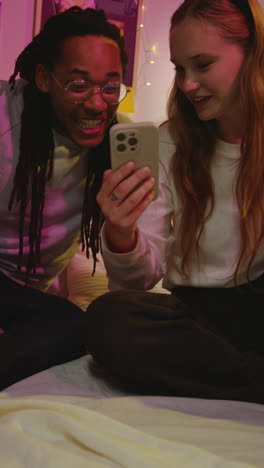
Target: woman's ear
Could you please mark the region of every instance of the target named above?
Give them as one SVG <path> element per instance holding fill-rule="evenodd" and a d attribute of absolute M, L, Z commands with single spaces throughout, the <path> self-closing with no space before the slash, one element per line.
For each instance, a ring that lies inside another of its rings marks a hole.
<path fill-rule="evenodd" d="M 38 64 L 36 68 L 35 75 L 35 81 L 36 85 L 40 91 L 44 93 L 48 93 L 49 91 L 49 81 L 50 83 L 49 74 L 50 73 L 42 64 Z"/>

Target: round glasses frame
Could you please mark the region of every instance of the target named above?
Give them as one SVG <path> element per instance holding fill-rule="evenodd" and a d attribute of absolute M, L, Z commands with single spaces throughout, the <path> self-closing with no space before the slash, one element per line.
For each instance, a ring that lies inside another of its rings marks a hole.
<path fill-rule="evenodd" d="M 50 74 L 58 85 L 64 90 L 69 101 L 76 104 L 80 104 L 88 100 L 94 95 L 100 93 L 103 100 L 107 103 L 111 105 L 115 105 L 121 102 L 126 96 L 130 89 L 128 89 L 124 83 L 118 82 L 107 82 L 103 87 L 89 85 L 85 80 L 75 80 L 71 82 L 65 87 L 59 82 L 51 71 Z"/>

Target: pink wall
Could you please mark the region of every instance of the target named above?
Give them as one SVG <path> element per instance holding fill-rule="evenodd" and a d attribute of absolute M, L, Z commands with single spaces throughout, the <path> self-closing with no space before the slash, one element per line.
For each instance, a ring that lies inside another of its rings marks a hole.
<path fill-rule="evenodd" d="M 135 113 L 131 115 L 132 119 L 137 121 L 150 120 L 160 124 L 166 117 L 166 103 L 174 75 L 173 67 L 169 59 L 169 50 L 168 39 L 170 18 L 175 9 L 181 4 L 182 0 L 144 0 L 145 10 L 139 9 L 138 26 L 143 23 L 143 30 L 138 27 L 137 38 L 136 62 L 134 69 L 135 104 Z M 30 41 L 33 35 L 33 22 L 35 2 L 42 0 L 2 0 L 2 15 L 0 27 L 0 79 L 8 79 L 13 70 L 16 57 Z M 155 59 L 154 65 L 148 62 L 147 58 Z M 155 52 L 147 52 L 155 44 Z M 146 86 L 145 82 L 150 82 L 152 86 Z M 260 0 L 263 7 L 264 0 Z"/>
<path fill-rule="evenodd" d="M 8 79 L 13 71 L 16 58 L 23 49 L 32 39 L 34 10 L 34 0 L 2 0 L 2 4 L 0 32 L 0 79 Z"/>
<path fill-rule="evenodd" d="M 137 41 L 137 64 L 134 77 L 135 97 L 135 112 L 132 118 L 137 121 L 151 120 L 158 124 L 166 119 L 166 104 L 168 95 L 174 75 L 173 66 L 170 61 L 169 46 L 169 32 L 171 15 L 182 2 L 182 0 L 144 0 L 144 9 L 139 11 L 139 17 Z M 154 60 L 155 64 L 149 64 L 150 60 Z M 145 26 L 140 28 L 140 23 Z M 148 87 L 146 83 L 152 83 Z M 153 45 L 155 49 L 152 51 Z"/>

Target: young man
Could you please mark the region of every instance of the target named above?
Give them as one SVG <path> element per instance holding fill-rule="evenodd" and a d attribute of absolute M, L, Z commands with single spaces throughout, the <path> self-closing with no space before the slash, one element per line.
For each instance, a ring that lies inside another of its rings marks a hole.
<path fill-rule="evenodd" d="M 123 40 L 118 29 L 107 21 L 103 11 L 74 7 L 49 19 L 42 30 L 25 49 L 17 59 L 14 73 L 8 82 L 0 84 L 0 277 L 1 304 L 0 315 L 0 390 L 19 380 L 48 367 L 76 358 L 85 352 L 86 331 L 86 315 L 77 307 L 64 299 L 45 293 L 55 278 L 65 267 L 81 242 L 87 253 L 91 250 L 95 267 L 99 243 L 98 237 L 101 224 L 101 215 L 96 199 L 105 169 L 110 168 L 108 128 L 116 121 L 116 113 L 119 102 L 125 97 L 127 91 L 122 79 L 127 61 Z M 22 80 L 15 80 L 18 73 Z"/>

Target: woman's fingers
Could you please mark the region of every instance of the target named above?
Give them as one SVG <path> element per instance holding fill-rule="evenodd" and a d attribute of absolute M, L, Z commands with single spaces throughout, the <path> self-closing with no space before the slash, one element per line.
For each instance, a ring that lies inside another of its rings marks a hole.
<path fill-rule="evenodd" d="M 137 191 L 139 187 L 141 187 L 145 184 L 150 187 L 154 184 L 153 178 L 149 178 L 150 171 L 149 167 L 144 167 L 137 170 L 131 175 L 123 180 L 112 190 L 120 202 L 128 198 L 133 191 L 138 193 L 138 197 L 132 197 L 131 201 L 137 202 L 140 195 L 142 191 L 145 191 L 143 186 L 143 190 L 138 192 Z"/>
<path fill-rule="evenodd" d="M 119 253 L 129 252 L 135 248 L 137 240 L 137 221 L 139 217 L 154 198 L 154 191 L 149 190 L 143 198 L 139 197 L 141 202 L 137 203 L 138 198 L 131 194 L 132 200 L 128 198 L 124 203 L 118 204 L 110 210 L 105 222 L 107 243 L 111 251 Z M 128 211 L 128 206 L 133 206 L 132 210 Z"/>
<path fill-rule="evenodd" d="M 142 199 L 141 197 L 140 199 L 141 200 L 136 203 L 131 203 L 131 200 L 125 200 L 127 201 L 123 203 L 126 203 L 128 202 L 127 207 L 120 206 L 119 209 L 120 210 L 119 215 L 121 219 L 120 223 L 123 228 L 126 229 L 133 225 L 137 223 L 138 219 L 152 201 L 155 195 L 153 190 L 148 190 Z M 122 214 L 122 210 L 124 207 L 124 214 Z M 131 209 L 128 208 L 130 207 Z"/>
<path fill-rule="evenodd" d="M 123 165 L 118 169 L 114 171 L 110 170 L 105 171 L 103 179 L 103 183 L 99 193 L 99 199 L 101 198 L 108 197 L 114 190 L 116 186 L 130 175 L 132 174 L 135 169 L 135 165 L 132 161 Z"/>
<path fill-rule="evenodd" d="M 152 196 L 152 189 L 154 185 L 154 177 L 148 177 L 136 185 L 136 187 L 132 185 L 133 189 L 131 190 L 130 184 L 127 185 L 128 193 L 125 189 L 126 197 L 122 197 L 123 193 L 120 187 L 116 188 L 114 194 L 118 197 L 118 202 L 119 212 L 121 216 L 127 216 L 131 212 L 135 210 L 138 205 L 142 203 L 146 196 Z"/>
<path fill-rule="evenodd" d="M 146 166 L 135 171 L 133 162 L 129 162 L 118 169 L 114 171 L 109 170 L 104 172 L 103 182 L 102 186 L 97 196 L 97 201 L 101 208 L 102 208 L 107 201 L 122 201 L 128 197 L 130 193 L 139 187 L 147 181 L 150 172 L 150 168 Z M 151 181 L 147 182 L 147 185 L 152 186 L 154 182 L 152 178 Z M 137 200 L 132 198 L 132 202 Z M 141 197 L 145 195 L 146 191 L 141 196 Z"/>
<path fill-rule="evenodd" d="M 105 171 L 103 175 L 103 182 L 111 175 L 112 171 L 112 169 L 109 169 Z"/>

